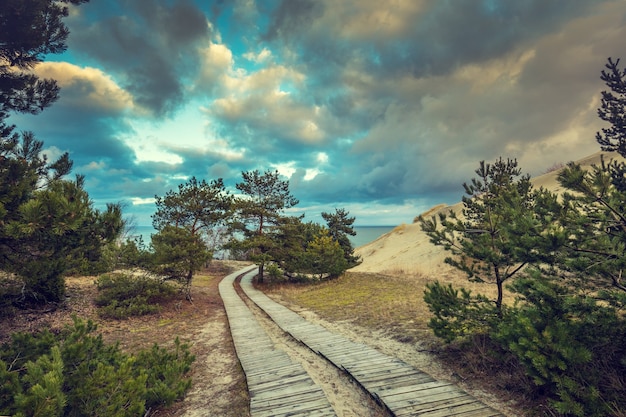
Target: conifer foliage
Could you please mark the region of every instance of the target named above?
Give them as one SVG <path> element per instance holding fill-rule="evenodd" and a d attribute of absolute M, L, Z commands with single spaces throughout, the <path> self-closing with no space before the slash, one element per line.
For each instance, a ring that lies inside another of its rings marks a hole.
<path fill-rule="evenodd" d="M 188 375 L 191 363 L 195 360 L 188 347 L 177 339 L 170 350 L 157 346 L 134 355 L 123 353 L 117 345 L 106 345 L 101 336 L 96 334 L 97 327 L 93 323 L 74 318 L 74 324 L 58 335 L 45 331 L 35 334 L 18 333 L 13 335 L 12 341 L 0 346 L 0 415 L 44 417 L 53 416 L 84 416 L 117 417 L 144 416 L 146 411 L 157 406 L 168 405 L 181 398 L 190 387 L 191 381 Z"/>
<path fill-rule="evenodd" d="M 25 112 L 35 114 L 47 107 L 58 98 L 59 89 L 55 80 L 41 80 L 35 75 L 24 70 L 31 69 L 48 54 L 58 54 L 66 50 L 66 42 L 69 32 L 62 19 L 68 15 L 68 3 L 76 5 L 88 2 L 88 0 L 4 0 L 0 9 L 0 126 L 4 130 L 2 136 L 6 136 L 8 127 L 3 123 L 9 112 Z"/>
<path fill-rule="evenodd" d="M 234 201 L 237 219 L 232 224 L 233 228 L 244 235 L 244 240 L 240 246 L 252 251 L 251 259 L 259 265 L 259 281 L 263 280 L 264 265 L 272 259 L 269 253 L 274 246 L 271 236 L 276 230 L 277 226 L 281 223 L 285 210 L 297 205 L 299 201 L 291 193 L 289 189 L 289 181 L 282 179 L 278 171 L 266 171 L 262 173 L 257 170 L 242 173 L 242 181 L 235 186 L 243 195 Z"/>
<path fill-rule="evenodd" d="M 624 162 L 608 161 L 603 157 L 600 164 L 587 170 L 574 163 L 567 164 L 558 174 L 558 181 L 566 191 L 559 197 L 544 190 L 532 191 L 527 177 L 512 181 L 519 173 L 515 163 L 499 161 L 492 165 L 482 163 L 471 185 L 465 185 L 463 219 L 443 214 L 439 219 L 421 220 L 422 226 L 433 242 L 451 251 L 454 256 L 446 261 L 466 272 L 471 279 L 481 282 L 495 279 L 498 286 L 497 320 L 489 309 L 481 309 L 486 297 L 435 282 L 427 286 L 425 300 L 434 316 L 430 323 L 436 335 L 449 342 L 456 341 L 488 340 L 495 350 L 485 356 L 514 358 L 529 378 L 531 385 L 524 387 L 528 395 L 547 400 L 552 415 L 577 416 L 622 416 L 626 406 L 626 284 L 623 277 L 626 268 L 626 166 Z M 612 125 L 595 136 L 603 150 L 615 151 L 626 158 L 626 71 L 618 67 L 619 61 L 610 59 L 600 75 L 611 91 L 603 92 L 599 116 Z M 506 280 L 517 302 L 507 306 L 502 303 L 501 284 Z"/>
<path fill-rule="evenodd" d="M 620 59 L 614 60 L 610 58 L 605 66 L 607 68 L 601 72 L 601 78 L 610 90 L 602 92 L 600 108 L 598 110 L 598 114 L 601 119 L 610 123 L 610 127 L 604 129 L 596 134 L 596 139 L 603 151 L 616 151 L 622 156 L 626 155 L 626 69 L 619 69 Z"/>
<path fill-rule="evenodd" d="M 498 314 L 502 315 L 504 291 L 504 284 L 530 264 L 545 260 L 551 250 L 546 250 L 541 233 L 546 227 L 545 219 L 540 212 L 534 210 L 537 203 L 554 205 L 557 201 L 544 190 L 533 191 L 529 175 L 521 175 L 521 171 L 516 160 L 505 160 L 501 158 L 492 164 L 481 161 L 479 167 L 476 171 L 477 176 L 468 184 L 463 184 L 466 195 L 462 197 L 463 207 L 462 217 L 451 211 L 429 219 L 420 218 L 422 230 L 426 232 L 434 244 L 442 246 L 456 256 L 446 258 L 446 262 L 466 273 L 470 281 L 494 283 L 497 289 L 497 297 L 494 303 Z"/>
<path fill-rule="evenodd" d="M 24 282 L 19 295 L 20 301 L 59 302 L 64 294 L 64 275 L 83 260 L 95 261 L 100 257 L 102 247 L 118 237 L 123 227 L 120 205 L 110 204 L 105 211 L 95 210 L 84 187 L 84 178 L 78 175 L 74 181 L 63 179 L 71 170 L 72 164 L 67 153 L 51 163 L 42 152 L 43 142 L 36 140 L 31 132 L 15 133 L 15 127 L 4 123 L 11 112 L 36 114 L 57 100 L 59 88 L 54 80 L 41 80 L 29 71 L 48 54 L 60 53 L 66 49 L 65 42 L 69 33 L 62 19 L 68 15 L 68 3 L 78 5 L 86 0 L 36 0 L 32 1 L 6 0 L 0 8 L 0 107 L 0 270 L 14 274 Z"/>
<path fill-rule="evenodd" d="M 334 213 L 321 212 L 322 218 L 326 221 L 330 236 L 340 245 L 344 254 L 344 259 L 349 267 L 355 266 L 360 263 L 360 258 L 354 255 L 354 250 L 348 236 L 356 236 L 353 226 L 356 219 L 355 217 L 349 217 L 349 212 L 342 208 L 336 208 Z"/>
<path fill-rule="evenodd" d="M 169 190 L 164 197 L 155 196 L 157 209 L 156 213 L 152 216 L 154 228 L 159 232 L 152 237 L 152 247 L 153 251 L 148 268 L 159 275 L 177 281 L 182 284 L 187 299 L 191 300 L 191 286 L 194 273 L 211 260 L 213 254 L 208 246 L 208 239 L 211 233 L 226 221 L 231 209 L 232 199 L 226 191 L 222 178 L 209 182 L 192 177 L 188 182 L 179 185 L 177 191 Z"/>

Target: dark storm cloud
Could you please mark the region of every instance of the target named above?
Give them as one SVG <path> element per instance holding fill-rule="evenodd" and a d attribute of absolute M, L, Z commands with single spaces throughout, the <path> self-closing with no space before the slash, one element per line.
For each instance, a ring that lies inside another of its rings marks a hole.
<path fill-rule="evenodd" d="M 466 1 L 462 2 L 430 1 L 413 16 L 413 22 L 394 33 L 366 31 L 345 34 L 344 21 L 331 19 L 339 7 L 331 1 L 311 8 L 309 3 L 297 4 L 284 0 L 273 15 L 267 39 L 283 43 L 298 52 L 296 66 L 305 64 L 308 76 L 306 94 L 352 127 L 354 145 L 349 157 L 341 151 L 341 161 L 347 168 L 328 172 L 310 182 L 298 183 L 311 197 L 331 201 L 343 194 L 358 201 L 425 195 L 456 196 L 457 202 L 462 193 L 461 183 L 472 177 L 479 161 L 509 156 L 523 160 L 525 170 L 538 175 L 549 163 L 548 158 L 580 157 L 596 149 L 592 136 L 599 123 L 589 104 L 602 88 L 597 76 L 610 50 L 622 51 L 622 33 L 605 29 L 610 9 L 597 7 L 602 3 L 617 4 L 610 1 Z M 575 139 L 564 152 L 559 152 L 560 135 L 574 128 L 566 135 Z M 473 73 L 461 81 L 455 71 L 468 67 Z M 346 16 L 356 15 L 363 3 L 354 2 L 354 11 L 343 10 Z M 337 160 L 333 147 L 328 147 L 331 160 Z"/>
<path fill-rule="evenodd" d="M 102 207 L 107 203 L 123 201 L 138 197 L 150 198 L 155 196 L 153 191 L 163 189 L 150 185 L 154 183 L 152 179 L 160 170 L 136 164 L 133 151 L 120 140 L 116 138 L 123 129 L 112 119 L 99 119 L 92 115 L 75 113 L 70 117 L 65 117 L 61 109 L 51 108 L 37 117 L 37 125 L 42 128 L 33 129 L 38 139 L 44 141 L 44 149 L 55 148 L 62 152 L 68 151 L 74 164 L 72 172 L 67 178 L 71 179 L 77 174 L 84 175 L 86 179 L 85 187 L 94 200 Z"/>
<path fill-rule="evenodd" d="M 499 56 L 517 47 L 522 43 L 528 43 L 548 33 L 559 31 L 563 23 L 583 13 L 597 2 L 585 0 L 569 0 L 551 1 L 539 0 L 517 1 L 496 0 L 492 1 L 478 0 L 474 1 L 452 2 L 432 1 L 430 10 L 415 23 L 414 30 L 399 48 L 377 48 L 382 69 L 399 68 L 412 71 L 415 76 L 447 73 L 464 64 L 484 61 Z"/>
<path fill-rule="evenodd" d="M 310 0 L 283 0 L 274 12 L 266 37 L 269 41 L 279 39 L 295 45 L 302 50 L 300 56 L 304 61 L 317 66 L 342 66 L 356 59 L 362 60 L 367 70 L 386 75 L 409 72 L 418 77 L 436 74 L 445 74 L 464 64 L 483 61 L 500 55 L 523 43 L 531 42 L 547 33 L 558 31 L 562 24 L 601 3 L 613 1 L 565 0 L 523 0 L 519 1 L 497 0 L 470 0 L 461 2 L 430 0 L 402 32 L 387 35 L 383 32 L 377 35 L 375 26 L 371 28 L 371 35 L 345 39 L 337 38 L 340 27 L 330 28 L 324 25 L 314 25 L 316 19 L 328 19 L 328 14 L 334 13 L 335 5 L 331 2 L 317 2 Z M 360 2 L 352 2 L 353 11 L 345 10 L 346 16 L 357 14 Z"/>
<path fill-rule="evenodd" d="M 109 17 L 93 22 L 86 21 L 71 21 L 70 29 L 74 33 L 69 42 L 71 48 L 95 60 L 124 81 L 124 86 L 133 96 L 135 102 L 151 111 L 158 116 L 168 114 L 175 110 L 185 99 L 185 78 L 194 77 L 199 65 L 199 57 L 196 49 L 199 42 L 208 41 L 211 35 L 206 17 L 191 1 L 183 0 L 174 2 L 162 1 L 120 0 L 114 4 L 108 3 L 99 5 L 95 2 L 83 6 L 86 10 L 85 17 L 102 14 Z M 110 15 L 112 10 L 121 10 L 119 14 Z M 108 10 L 100 12 L 98 7 Z"/>
<path fill-rule="evenodd" d="M 330 18 L 336 13 L 337 5 L 332 2 L 293 1 L 283 0 L 273 14 L 266 37 L 270 40 L 281 41 L 298 51 L 296 65 L 306 65 L 306 72 L 316 75 L 307 79 L 309 98 L 344 113 L 351 112 L 350 120 L 359 124 L 360 129 L 367 130 L 372 127 L 380 113 L 389 103 L 397 100 L 399 96 L 388 90 L 370 88 L 367 99 L 370 103 L 369 109 L 349 108 L 354 92 L 347 88 L 345 76 L 346 68 L 368 74 L 374 78 L 389 78 L 409 75 L 417 78 L 440 77 L 451 73 L 461 66 L 469 64 L 479 64 L 494 58 L 498 58 L 514 49 L 530 45 L 536 40 L 549 33 L 557 33 L 566 22 L 584 13 L 602 1 L 571 0 L 549 1 L 538 0 L 518 1 L 489 1 L 479 0 L 455 2 L 433 0 L 425 2 L 424 6 L 402 30 L 394 33 L 378 33 L 375 25 L 352 37 L 342 36 L 342 21 Z M 362 5 L 358 1 L 352 3 L 353 10 L 346 6 L 345 16 L 356 15 Z"/>
<path fill-rule="evenodd" d="M 603 86 L 598 76 L 608 56 L 623 57 L 626 33 L 624 1 L 543 0 L 495 1 L 393 0 L 272 0 L 176 1 L 119 0 L 84 4 L 70 19 L 70 50 L 65 57 L 73 63 L 51 65 L 46 74 L 62 83 L 61 101 L 26 124 L 55 151 L 70 150 L 77 172 L 87 175 L 88 190 L 96 201 L 132 201 L 131 212 L 142 213 L 144 222 L 154 210 L 152 198 L 178 186 L 192 176 L 209 180 L 221 177 L 231 189 L 241 178 L 241 171 L 278 169 L 290 176 L 290 188 L 303 207 L 315 207 L 318 213 L 346 203 L 364 210 L 373 222 L 387 207 L 409 213 L 404 222 L 433 204 L 458 202 L 463 193 L 462 183 L 471 179 L 480 160 L 492 161 L 500 156 L 518 159 L 523 170 L 535 176 L 556 162 L 566 162 L 597 151 L 594 135 L 600 126 L 595 109 Z"/>

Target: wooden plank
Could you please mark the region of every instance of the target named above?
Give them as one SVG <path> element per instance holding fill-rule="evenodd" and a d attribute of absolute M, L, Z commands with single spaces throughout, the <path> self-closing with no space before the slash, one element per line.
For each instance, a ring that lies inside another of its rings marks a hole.
<path fill-rule="evenodd" d="M 420 384 L 416 384 L 411 388 L 413 392 L 426 391 L 437 389 L 441 387 L 453 388 L 456 387 L 454 384 L 447 382 L 432 380 L 433 381 L 425 382 Z M 388 395 L 392 396 L 397 393 L 403 393 L 408 390 L 404 387 L 395 389 L 397 388 L 390 386 L 387 388 L 383 388 L 378 391 L 382 395 Z"/>
<path fill-rule="evenodd" d="M 287 364 L 282 366 L 277 366 L 262 368 L 257 368 L 250 372 L 246 372 L 246 375 L 251 377 L 262 376 L 269 378 L 283 377 L 292 376 L 301 373 L 306 373 L 301 366 L 294 366 L 294 364 Z"/>
<path fill-rule="evenodd" d="M 490 411 L 490 408 L 474 399 L 468 403 L 455 406 L 446 407 L 439 409 L 434 409 L 420 410 L 418 415 L 430 417 L 465 417 L 469 413 L 474 413 L 479 412 L 483 416 L 488 415 Z"/>
<path fill-rule="evenodd" d="M 255 410 L 270 409 L 274 411 L 282 409 L 319 409 L 321 405 L 329 405 L 322 391 L 311 391 L 309 390 L 305 392 L 298 392 L 291 395 L 281 395 L 273 397 L 261 398 L 256 397 L 251 399 L 251 405 L 253 402 Z"/>
<path fill-rule="evenodd" d="M 320 389 L 313 381 L 309 378 L 288 384 L 278 385 L 270 385 L 260 386 L 255 384 L 249 390 L 251 398 L 265 398 L 288 397 L 297 394 L 303 394 L 316 392 L 317 393 L 322 391 Z"/>
<path fill-rule="evenodd" d="M 412 375 L 410 375 L 403 377 L 396 377 L 393 381 L 393 385 L 390 385 L 388 381 L 379 381 L 377 382 L 373 381 L 368 383 L 367 387 L 370 391 L 378 393 L 386 389 L 391 389 L 409 387 L 412 389 L 421 384 L 434 381 L 431 377 L 427 376 L 421 376 L 417 377 Z"/>
<path fill-rule="evenodd" d="M 464 392 L 457 390 L 443 393 L 416 397 L 398 397 L 394 398 L 384 397 L 383 399 L 388 406 L 393 407 L 394 410 L 401 410 L 407 408 L 417 411 L 422 411 L 427 409 L 431 410 L 458 405 L 464 404 L 468 402 L 476 402 L 475 399 Z"/>
<path fill-rule="evenodd" d="M 356 375 L 370 375 L 380 373 L 398 374 L 400 373 L 404 374 L 409 373 L 417 375 L 421 374 L 421 372 L 410 366 L 389 361 L 379 361 L 371 363 L 365 362 L 360 362 L 354 365 L 350 366 L 344 364 L 343 368 Z"/>
<path fill-rule="evenodd" d="M 316 402 L 310 402 L 305 404 L 276 407 L 260 408 L 251 409 L 251 413 L 256 417 L 269 417 L 292 416 L 335 416 L 334 412 L 328 410 L 322 399 Z"/>
<path fill-rule="evenodd" d="M 255 390 L 266 390 L 278 388 L 285 385 L 295 384 L 300 382 L 304 380 L 310 379 L 307 373 L 292 376 L 284 377 L 276 379 L 270 379 L 260 380 L 254 383 L 255 387 Z"/>
<path fill-rule="evenodd" d="M 366 385 L 371 382 L 374 382 L 384 380 L 389 382 L 389 384 L 393 384 L 393 379 L 395 378 L 414 377 L 419 376 L 414 370 L 408 369 L 381 369 L 376 372 L 358 372 L 354 373 L 350 369 L 350 374 L 362 384 Z"/>
<path fill-rule="evenodd" d="M 248 277 L 241 282 L 242 288 L 258 306 L 264 310 L 276 323 L 293 337 L 327 359 L 340 369 L 343 369 L 362 386 L 370 390 L 371 395 L 387 405 L 396 416 L 418 415 L 432 417 L 456 416 L 461 417 L 472 417 L 503 416 L 480 402 L 453 384 L 437 381 L 430 376 L 401 361 L 362 344 L 356 343 L 326 330 L 320 326 L 308 323 L 300 316 L 285 307 L 274 302 L 265 295 L 254 289 Z M 288 407 L 284 407 L 285 415 L 291 415 Z M 279 415 L 273 409 L 273 415 Z"/>
<path fill-rule="evenodd" d="M 373 349 L 362 346 L 356 346 L 352 345 L 340 350 L 325 350 L 324 353 L 325 355 L 334 357 L 344 362 L 350 362 L 367 361 L 387 356 Z"/>
<path fill-rule="evenodd" d="M 250 394 L 250 412 L 252 417 L 289 415 L 332 416 L 336 415 L 324 393 L 310 377 L 300 364 L 294 363 L 285 352 L 275 349 L 271 340 L 245 304 L 236 293 L 232 284 L 236 274 L 232 274 L 218 285 L 225 307 L 235 348 L 246 377 Z"/>
<path fill-rule="evenodd" d="M 266 352 L 260 353 L 252 353 L 248 352 L 246 356 L 246 362 L 254 366 L 264 369 L 268 369 L 282 367 L 289 365 L 293 363 L 287 354 L 281 351 L 270 350 Z"/>
<path fill-rule="evenodd" d="M 351 364 L 344 365 L 344 367 L 348 367 L 352 369 L 357 368 L 363 370 L 380 368 L 382 366 L 390 366 L 394 365 L 397 366 L 401 366 L 405 364 L 398 359 L 385 356 L 379 356 L 368 360 L 362 361 L 356 361 L 355 363 Z"/>

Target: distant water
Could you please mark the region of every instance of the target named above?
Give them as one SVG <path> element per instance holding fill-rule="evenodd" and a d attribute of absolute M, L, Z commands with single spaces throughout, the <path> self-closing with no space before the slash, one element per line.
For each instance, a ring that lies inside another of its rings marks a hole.
<path fill-rule="evenodd" d="M 356 236 L 350 236 L 350 239 L 353 246 L 355 248 L 362 246 L 375 240 L 384 234 L 389 232 L 395 228 L 395 226 L 355 226 L 353 230 L 357 233 Z"/>
<path fill-rule="evenodd" d="M 151 226 L 133 226 L 132 229 L 128 233 L 128 238 L 133 237 L 140 236 L 143 238 L 143 242 L 147 245 L 149 245 L 151 241 L 151 235 L 156 233 L 156 230 Z"/>
<path fill-rule="evenodd" d="M 354 248 L 364 245 L 376 239 L 386 233 L 392 230 L 396 226 L 355 226 L 354 229 L 357 234 L 354 236 L 349 236 L 351 242 Z M 157 233 L 152 226 L 134 226 L 129 235 L 134 236 L 141 235 L 146 246 L 151 242 L 151 234 Z"/>

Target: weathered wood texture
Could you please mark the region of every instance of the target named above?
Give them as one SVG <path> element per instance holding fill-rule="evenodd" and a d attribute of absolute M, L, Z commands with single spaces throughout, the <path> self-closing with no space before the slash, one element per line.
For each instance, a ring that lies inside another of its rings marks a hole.
<path fill-rule="evenodd" d="M 504 415 L 482 403 L 453 384 L 437 381 L 427 374 L 396 358 L 391 357 L 363 344 L 353 342 L 339 335 L 333 333 L 321 326 L 307 321 L 296 313 L 277 303 L 253 287 L 251 282 L 254 272 L 241 278 L 241 287 L 247 296 L 271 317 L 274 322 L 293 337 L 327 359 L 337 367 L 344 370 L 376 399 L 383 404 L 396 416 L 413 416 L 436 417 L 456 416 L 461 417 L 492 417 Z"/>
<path fill-rule="evenodd" d="M 219 291 L 224 303 L 236 352 L 246 377 L 250 398 L 250 412 L 252 417 L 279 416 L 337 416 L 321 388 L 315 384 L 301 365 L 292 361 L 284 351 L 275 349 L 271 340 L 246 305 L 237 294 L 233 285 L 235 279 L 243 273 L 247 272 L 254 276 L 256 268 L 252 267 L 227 276 L 219 285 Z"/>

